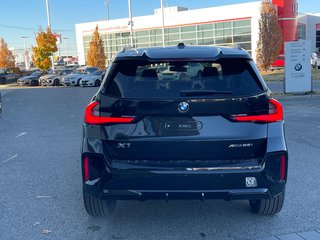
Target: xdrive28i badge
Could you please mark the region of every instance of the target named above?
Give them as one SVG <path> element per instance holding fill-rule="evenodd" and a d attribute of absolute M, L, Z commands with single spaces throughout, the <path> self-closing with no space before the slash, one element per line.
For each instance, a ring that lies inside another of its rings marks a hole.
<path fill-rule="evenodd" d="M 180 112 L 187 112 L 189 109 L 189 104 L 186 102 L 181 102 L 180 104 L 179 102 L 178 109 Z"/>

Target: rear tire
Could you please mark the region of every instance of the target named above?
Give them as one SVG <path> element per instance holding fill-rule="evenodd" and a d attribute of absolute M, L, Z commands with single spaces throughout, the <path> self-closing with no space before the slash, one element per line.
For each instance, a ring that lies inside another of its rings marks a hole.
<path fill-rule="evenodd" d="M 53 86 L 59 86 L 60 84 L 59 83 L 59 79 L 55 79 L 53 83 Z"/>
<path fill-rule="evenodd" d="M 6 83 L 6 78 L 0 78 L 0 84 L 6 84 L 7 82 Z"/>
<path fill-rule="evenodd" d="M 99 87 L 100 85 L 100 81 L 99 80 L 95 80 L 95 84 L 94 85 L 95 87 Z"/>
<path fill-rule="evenodd" d="M 116 200 L 101 200 L 93 196 L 88 193 L 83 189 L 83 195 L 84 205 L 87 213 L 92 216 L 98 217 L 105 216 L 113 214 L 116 208 Z"/>
<path fill-rule="evenodd" d="M 32 80 L 31 82 L 31 86 L 36 86 L 37 85 L 35 80 Z"/>
<path fill-rule="evenodd" d="M 249 201 L 252 212 L 263 215 L 272 215 L 276 214 L 280 212 L 283 206 L 284 201 L 285 197 L 285 190 L 283 190 L 283 192 L 277 196 L 270 199 L 250 200 Z"/>

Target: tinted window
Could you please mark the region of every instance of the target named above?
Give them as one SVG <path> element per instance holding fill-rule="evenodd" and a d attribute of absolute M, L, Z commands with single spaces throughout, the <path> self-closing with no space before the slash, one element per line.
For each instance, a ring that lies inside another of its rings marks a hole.
<path fill-rule="evenodd" d="M 98 76 L 102 75 L 103 72 L 101 71 L 97 71 L 91 74 L 94 76 Z"/>
<path fill-rule="evenodd" d="M 34 72 L 29 76 L 37 77 L 42 75 L 42 73 L 40 72 Z"/>
<path fill-rule="evenodd" d="M 226 92 L 225 95 L 238 96 L 258 94 L 263 91 L 260 81 L 249 63 L 247 59 L 224 59 L 216 62 L 161 62 L 153 63 L 142 61 L 122 61 L 114 64 L 111 75 L 113 78 L 105 82 L 109 84 L 106 87 L 106 94 L 112 96 L 122 98 L 138 98 L 165 99 L 170 98 L 175 99 L 181 97 L 183 91 L 212 91 L 220 93 L 216 96 L 221 96 L 221 92 Z M 211 95 L 208 97 L 214 97 L 217 95 Z"/>
<path fill-rule="evenodd" d="M 11 74 L 15 73 L 19 73 L 19 70 L 16 68 L 9 68 L 7 72 Z"/>
<path fill-rule="evenodd" d="M 95 68 L 87 68 L 85 72 L 89 73 L 93 73 L 99 69 Z"/>

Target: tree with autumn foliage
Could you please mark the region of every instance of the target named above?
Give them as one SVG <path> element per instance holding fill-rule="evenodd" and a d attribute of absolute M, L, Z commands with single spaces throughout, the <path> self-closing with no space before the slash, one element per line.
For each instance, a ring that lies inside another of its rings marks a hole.
<path fill-rule="evenodd" d="M 256 55 L 257 64 L 260 69 L 267 71 L 268 69 L 273 63 L 277 58 L 282 48 L 283 40 L 281 27 L 280 26 L 278 20 L 277 12 L 275 7 L 270 0 L 262 0 L 260 9 L 260 13 L 261 17 L 259 21 L 259 38 L 257 46 Z"/>
<path fill-rule="evenodd" d="M 101 70 L 104 70 L 106 66 L 106 58 L 103 45 L 103 42 L 98 30 L 98 26 L 96 26 L 96 28 L 93 34 L 92 39 L 89 44 L 89 49 L 86 57 L 87 65 L 93 67 L 97 67 Z"/>
<path fill-rule="evenodd" d="M 7 44 L 2 37 L 1 39 L 0 37 L 0 68 L 4 68 L 15 67 L 15 60 L 12 51 L 10 51 Z"/>
<path fill-rule="evenodd" d="M 50 58 L 53 54 L 53 53 L 57 51 L 56 39 L 54 35 L 48 27 L 46 31 L 44 31 L 40 28 L 38 33 L 36 37 L 36 41 L 37 45 L 38 46 L 32 47 L 33 53 L 32 59 L 35 66 L 40 69 L 46 71 L 52 66 L 51 58 Z"/>

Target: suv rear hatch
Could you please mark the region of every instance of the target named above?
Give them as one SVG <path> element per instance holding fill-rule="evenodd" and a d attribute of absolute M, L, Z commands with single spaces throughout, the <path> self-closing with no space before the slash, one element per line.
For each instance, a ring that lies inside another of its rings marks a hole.
<path fill-rule="evenodd" d="M 222 59 L 214 62 L 188 61 L 176 61 L 124 60 L 113 63 L 107 79 L 104 83 L 103 90 L 87 110 L 86 123 L 101 125 L 103 143 L 105 156 L 110 164 L 114 162 L 124 162 L 139 165 L 175 166 L 200 167 L 224 167 L 259 166 L 266 152 L 268 125 L 269 117 L 278 112 L 276 104 L 269 101 L 265 85 L 256 72 L 255 67 L 251 60 L 243 59 Z M 188 67 L 195 63 L 200 63 L 202 67 L 201 74 L 195 74 L 193 78 L 186 74 Z M 177 73 L 172 75 L 162 74 L 163 70 Z"/>

